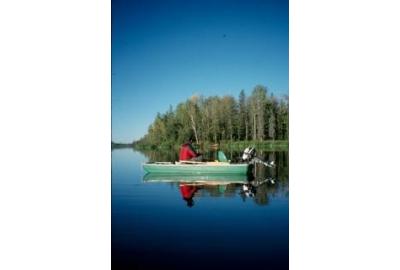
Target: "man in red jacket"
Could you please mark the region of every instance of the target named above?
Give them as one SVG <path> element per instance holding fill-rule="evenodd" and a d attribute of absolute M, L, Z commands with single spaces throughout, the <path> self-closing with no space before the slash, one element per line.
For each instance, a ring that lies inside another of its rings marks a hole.
<path fill-rule="evenodd" d="M 201 157 L 201 155 L 197 152 L 196 152 L 192 146 L 192 138 L 190 138 L 187 143 L 183 144 L 180 149 L 179 160 L 193 160 L 200 161 Z"/>

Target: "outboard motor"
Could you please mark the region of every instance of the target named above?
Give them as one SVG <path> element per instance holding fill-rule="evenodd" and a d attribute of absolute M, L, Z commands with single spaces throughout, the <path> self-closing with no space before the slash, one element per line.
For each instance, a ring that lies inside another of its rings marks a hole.
<path fill-rule="evenodd" d="M 246 162 L 250 164 L 254 164 L 259 163 L 257 164 L 262 164 L 268 167 L 274 167 L 275 165 L 273 161 L 269 162 L 268 161 L 266 162 L 257 157 L 256 156 L 256 151 L 254 147 L 247 147 L 244 151 L 242 155 L 241 160 L 242 162 Z"/>
<path fill-rule="evenodd" d="M 256 151 L 254 147 L 247 147 L 244 151 L 242 155 L 242 161 L 244 162 L 248 162 L 250 161 L 255 157 Z"/>

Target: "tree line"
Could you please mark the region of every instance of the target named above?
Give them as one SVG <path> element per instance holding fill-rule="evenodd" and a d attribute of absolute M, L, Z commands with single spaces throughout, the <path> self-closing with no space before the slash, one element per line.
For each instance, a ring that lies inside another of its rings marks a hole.
<path fill-rule="evenodd" d="M 244 141 L 288 140 L 289 116 L 289 101 L 287 96 L 280 98 L 275 97 L 272 93 L 268 93 L 266 86 L 258 85 L 252 90 L 251 95 L 247 96 L 244 90 L 241 90 L 237 100 L 233 96 L 227 95 L 222 97 L 216 96 L 207 97 L 201 96 L 193 96 L 184 102 L 178 104 L 174 110 L 171 105 L 168 111 L 163 114 L 158 113 L 155 119 L 148 129 L 148 133 L 138 141 L 133 143 L 136 145 L 157 146 L 170 146 L 183 143 L 191 136 L 194 138 L 197 144 L 206 143 L 217 143 L 221 141 L 227 141 L 231 142 L 240 141 Z"/>

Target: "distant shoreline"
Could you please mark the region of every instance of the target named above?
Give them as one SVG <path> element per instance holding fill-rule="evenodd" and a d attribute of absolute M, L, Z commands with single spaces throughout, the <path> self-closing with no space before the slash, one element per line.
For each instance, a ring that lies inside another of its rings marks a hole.
<path fill-rule="evenodd" d="M 133 148 L 133 143 L 119 143 L 111 142 L 111 145 L 112 149 L 125 148 Z"/>

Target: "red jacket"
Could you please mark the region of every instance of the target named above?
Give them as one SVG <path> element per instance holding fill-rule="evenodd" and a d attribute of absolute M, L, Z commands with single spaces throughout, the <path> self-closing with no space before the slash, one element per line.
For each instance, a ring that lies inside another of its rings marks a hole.
<path fill-rule="evenodd" d="M 198 156 L 198 155 L 193 149 L 190 144 L 186 143 L 181 146 L 179 157 L 179 160 L 189 160 L 193 158 Z"/>

